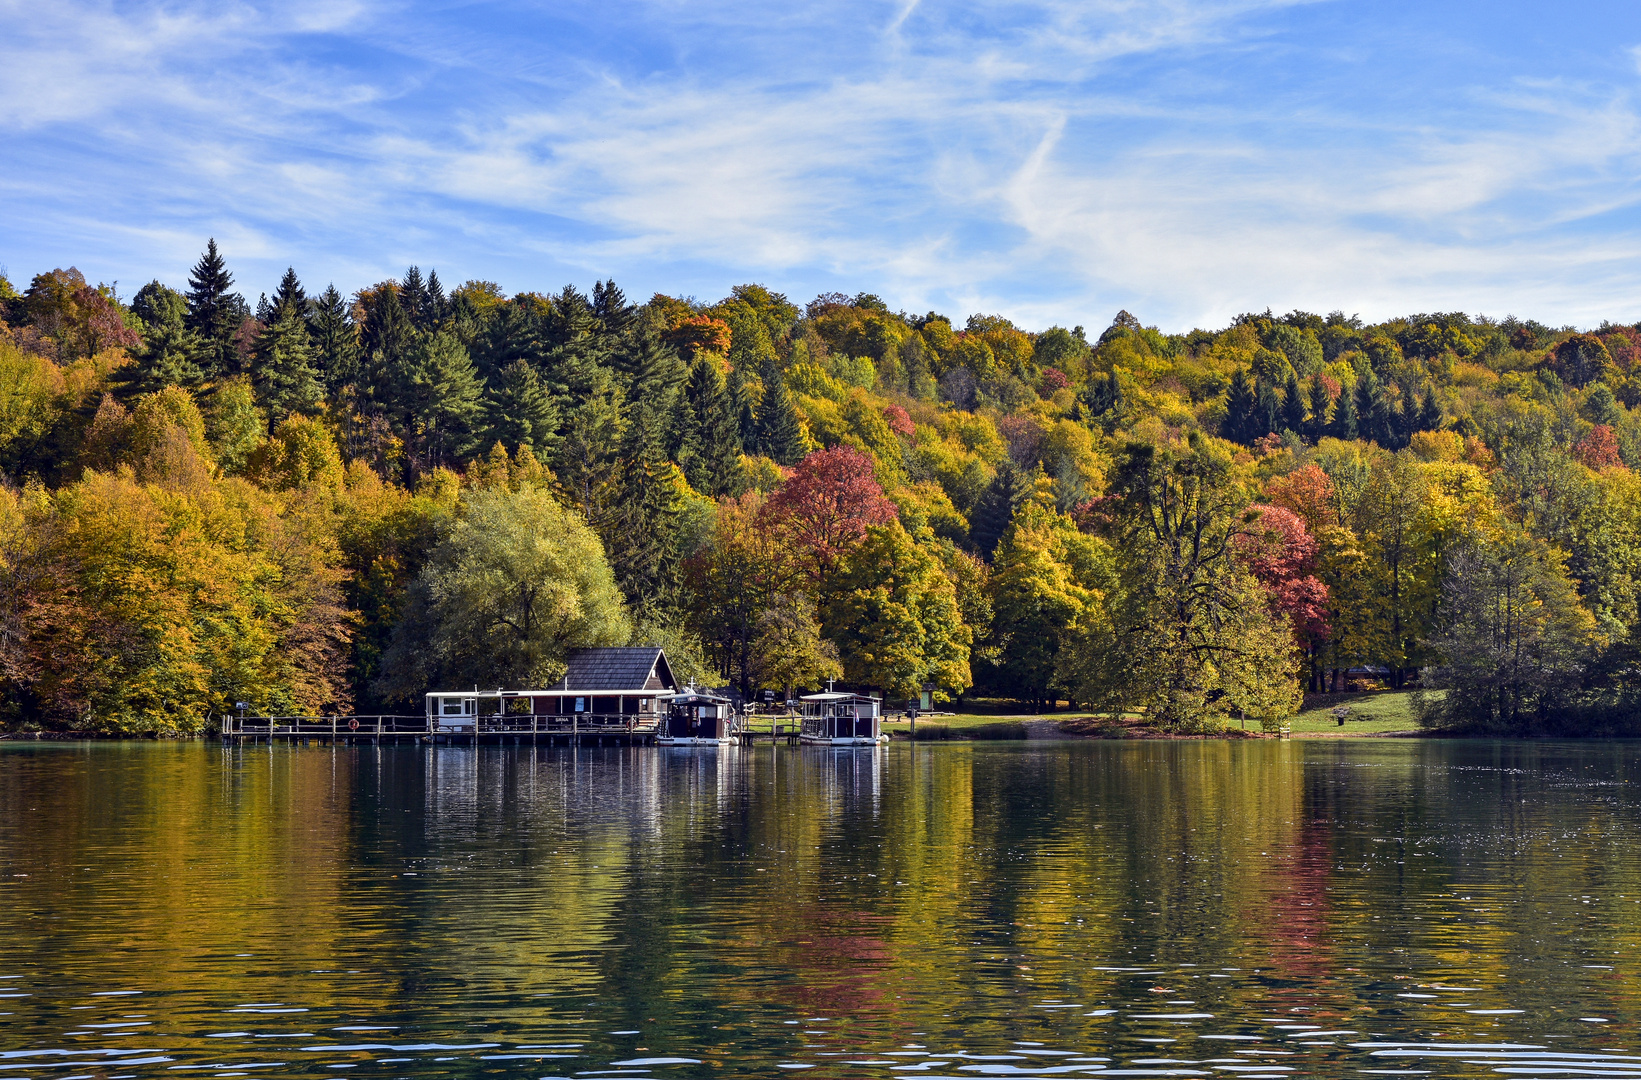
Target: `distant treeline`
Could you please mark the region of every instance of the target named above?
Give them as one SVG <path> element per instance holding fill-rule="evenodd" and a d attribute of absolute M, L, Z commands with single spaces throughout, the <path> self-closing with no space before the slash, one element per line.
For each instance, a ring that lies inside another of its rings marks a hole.
<path fill-rule="evenodd" d="M 812 688 L 830 677 L 906 699 L 922 689 L 1145 711 L 1160 726 L 1203 730 L 1236 715 L 1275 723 L 1296 709 L 1301 693 L 1370 680 L 1450 689 L 1424 706 L 1428 723 L 1493 731 L 1618 731 L 1629 724 L 1641 590 L 1641 332 L 1605 324 L 1595 333 L 1448 312 L 1367 325 L 1343 314 L 1244 314 L 1223 330 L 1167 335 L 1123 312 L 1092 341 L 1082 327 L 1027 331 L 998 316 L 895 313 L 876 295 L 822 295 L 803 307 L 757 284 L 710 304 L 659 295 L 635 306 L 614 283 L 510 296 L 483 280 L 448 289 L 418 268 L 350 294 L 307 291 L 293 270 L 252 306 L 212 241 L 181 292 L 154 280 L 126 301 L 72 269 L 37 274 L 22 292 L 0 277 L 0 725 L 137 731 L 194 730 L 238 702 L 272 713 L 419 710 L 420 694 L 435 687 L 550 685 L 573 645 L 663 643 L 682 674 L 744 690 Z"/>

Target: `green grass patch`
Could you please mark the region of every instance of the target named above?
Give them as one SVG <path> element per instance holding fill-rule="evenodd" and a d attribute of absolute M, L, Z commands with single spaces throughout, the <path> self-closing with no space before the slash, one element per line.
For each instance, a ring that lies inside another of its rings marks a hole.
<path fill-rule="evenodd" d="M 1352 708 L 1343 726 L 1339 725 L 1329 706 L 1309 709 L 1298 714 L 1290 721 L 1293 733 L 1330 733 L 1345 736 L 1419 731 L 1412 704 L 1413 692 L 1382 691 L 1349 695 L 1329 695 L 1330 703 L 1348 705 Z"/>

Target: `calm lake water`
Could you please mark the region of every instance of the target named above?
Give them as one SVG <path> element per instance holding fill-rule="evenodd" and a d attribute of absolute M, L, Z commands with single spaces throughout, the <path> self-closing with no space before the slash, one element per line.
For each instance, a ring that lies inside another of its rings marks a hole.
<path fill-rule="evenodd" d="M 1230 1076 L 1641 1077 L 1641 745 L 1359 741 L 1354 742 L 901 744 L 878 749 L 224 748 L 215 744 L 0 744 L 0 1079 L 181 1076 L 558 1077 L 958 1077 Z"/>

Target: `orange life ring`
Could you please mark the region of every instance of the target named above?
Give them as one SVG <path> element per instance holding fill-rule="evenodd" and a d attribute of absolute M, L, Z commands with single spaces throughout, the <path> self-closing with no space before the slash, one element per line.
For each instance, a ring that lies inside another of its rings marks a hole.
<path fill-rule="evenodd" d="M 350 730 L 357 731 L 359 727 L 359 723 L 357 719 L 351 719 L 349 723 Z"/>

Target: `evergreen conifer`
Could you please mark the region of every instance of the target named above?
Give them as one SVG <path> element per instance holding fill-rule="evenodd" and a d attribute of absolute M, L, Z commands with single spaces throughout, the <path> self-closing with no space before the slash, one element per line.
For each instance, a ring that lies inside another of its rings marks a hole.
<path fill-rule="evenodd" d="M 1334 414 L 1327 428 L 1327 433 L 1334 438 L 1347 441 L 1357 439 L 1359 430 L 1359 423 L 1355 403 L 1355 394 L 1349 389 L 1340 392 L 1335 404 Z"/>
<path fill-rule="evenodd" d="M 1318 443 L 1328 430 L 1328 412 L 1332 402 L 1326 385 L 1319 374 L 1310 380 L 1310 415 L 1304 434 L 1313 443 Z"/>
<path fill-rule="evenodd" d="M 782 465 L 793 465 L 804 456 L 807 449 L 800 420 L 779 368 L 772 363 L 766 366 L 763 374 L 764 392 L 757 415 L 757 444 L 759 452 Z"/>
<path fill-rule="evenodd" d="M 430 310 L 430 300 L 427 287 L 418 266 L 412 265 L 407 270 L 402 283 L 399 288 L 399 299 L 406 315 L 418 330 L 427 331 L 433 328 L 433 321 L 428 318 Z"/>
<path fill-rule="evenodd" d="M 332 283 L 311 302 L 312 315 L 310 329 L 315 349 L 314 364 L 329 393 L 337 396 L 358 379 L 358 355 L 357 342 L 344 299 Z"/>
<path fill-rule="evenodd" d="M 528 447 L 535 453 L 550 457 L 556 450 L 559 439 L 559 412 L 555 400 L 534 369 L 525 360 L 517 359 L 503 369 L 493 383 L 488 400 L 489 426 L 485 441 L 498 441 L 513 448 Z"/>
<path fill-rule="evenodd" d="M 1437 401 L 1434 388 L 1427 385 L 1417 419 L 1417 430 L 1428 431 L 1440 430 L 1443 422 L 1443 416 L 1441 408 Z"/>
<path fill-rule="evenodd" d="M 315 366 L 315 358 L 306 323 L 293 305 L 277 308 L 273 321 L 258 336 L 253 356 L 252 381 L 258 403 L 267 413 L 275 425 L 291 414 L 311 411 L 323 400 L 324 390 Z"/>
<path fill-rule="evenodd" d="M 1012 522 L 1016 511 L 1032 491 L 1030 474 L 1023 474 L 1011 460 L 1005 460 L 993 479 L 982 494 L 970 518 L 970 539 L 979 553 L 989 560 Z"/>
<path fill-rule="evenodd" d="M 1246 368 L 1239 367 L 1232 374 L 1227 395 L 1225 424 L 1227 437 L 1233 441 L 1246 445 L 1251 444 L 1256 435 L 1252 433 L 1256 423 L 1254 416 L 1257 403 L 1255 388 Z M 1092 401 L 1090 407 L 1093 411 Z"/>
<path fill-rule="evenodd" d="M 747 453 L 757 453 L 757 427 L 753 406 L 751 389 L 745 377 L 744 369 L 732 366 L 726 379 L 726 387 L 741 449 Z"/>
<path fill-rule="evenodd" d="M 1297 436 L 1303 436 L 1306 430 L 1305 399 L 1296 373 L 1290 368 L 1284 388 L 1284 395 L 1281 424 L 1283 430 L 1290 432 Z"/>
<path fill-rule="evenodd" d="M 233 334 L 238 329 L 244 301 L 230 292 L 234 281 L 212 237 L 205 251 L 190 273 L 186 325 L 207 346 L 203 360 L 207 376 L 231 370 L 237 365 L 233 350 Z"/>
<path fill-rule="evenodd" d="M 274 312 L 287 308 L 292 309 L 305 320 L 310 316 L 308 298 L 293 268 L 288 267 L 281 280 L 274 296 L 271 301 L 271 307 Z"/>
<path fill-rule="evenodd" d="M 694 365 L 683 396 L 680 426 L 683 430 L 679 458 L 691 486 L 698 492 L 712 497 L 740 494 L 740 441 L 729 392 L 716 364 L 709 358 L 702 357 Z"/>
<path fill-rule="evenodd" d="M 1279 431 L 1282 425 L 1281 402 L 1273 386 L 1268 382 L 1261 380 L 1259 384 L 1257 402 L 1254 414 L 1254 423 L 1250 429 L 1250 443 L 1272 432 Z"/>

